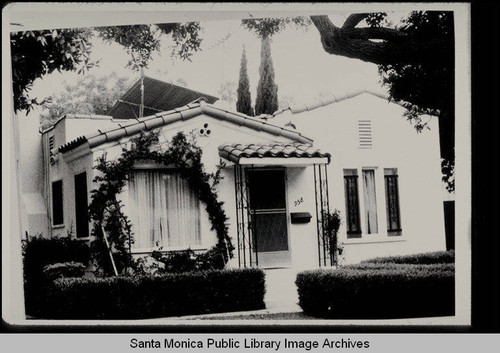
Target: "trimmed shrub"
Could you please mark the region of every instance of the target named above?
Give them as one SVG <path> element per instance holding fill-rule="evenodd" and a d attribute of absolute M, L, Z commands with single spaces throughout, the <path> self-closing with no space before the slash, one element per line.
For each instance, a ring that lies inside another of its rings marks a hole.
<path fill-rule="evenodd" d="M 264 302 L 265 287 L 264 272 L 259 269 L 235 269 L 233 270 L 194 272 L 175 274 L 167 274 L 159 276 L 146 276 L 94 278 L 64 278 L 56 279 L 46 290 L 46 303 L 42 317 L 50 319 L 137 319 L 223 312 L 261 309 L 265 307 Z"/>
<path fill-rule="evenodd" d="M 57 263 L 63 263 L 72 261 L 87 264 L 90 259 L 90 254 L 89 247 L 84 242 L 69 238 L 50 238 L 32 237 L 27 241 L 23 242 L 23 259 L 25 298 L 26 312 L 30 315 L 38 316 L 38 310 L 42 305 L 40 295 L 41 289 L 44 285 L 44 279 L 43 270 L 45 266 Z"/>
<path fill-rule="evenodd" d="M 43 270 L 44 281 L 52 281 L 59 278 L 65 277 L 69 278 L 76 277 L 83 277 L 85 273 L 86 266 L 81 263 L 71 262 L 64 263 L 58 263 L 50 265 L 45 266 Z"/>
<path fill-rule="evenodd" d="M 361 263 L 359 264 L 355 264 L 342 267 L 342 269 L 365 270 L 400 270 L 412 272 L 422 270 L 429 272 L 438 271 L 436 272 L 447 271 L 454 271 L 454 264 L 450 263 L 430 264 L 418 265 L 399 263 Z"/>
<path fill-rule="evenodd" d="M 455 302 L 454 291 L 454 264 L 433 265 L 383 264 L 377 263 L 350 266 L 337 270 L 318 270 L 302 272 L 297 275 L 296 283 L 299 295 L 299 304 L 305 313 L 314 316 L 329 318 L 374 319 L 441 316 L 454 315 Z"/>
<path fill-rule="evenodd" d="M 36 280 L 41 278 L 43 268 L 48 265 L 57 263 L 72 262 L 72 261 L 87 264 L 90 259 L 90 253 L 88 245 L 84 242 L 68 238 L 42 238 L 33 237 L 29 241 L 25 242 L 23 247 L 24 265 L 24 275 L 26 281 Z"/>
<path fill-rule="evenodd" d="M 428 264 L 451 263 L 455 263 L 455 255 L 453 250 L 449 251 L 445 251 L 433 252 L 418 254 L 402 256 L 384 257 L 371 259 L 360 262 L 362 263 L 386 263 L 409 264 Z"/>

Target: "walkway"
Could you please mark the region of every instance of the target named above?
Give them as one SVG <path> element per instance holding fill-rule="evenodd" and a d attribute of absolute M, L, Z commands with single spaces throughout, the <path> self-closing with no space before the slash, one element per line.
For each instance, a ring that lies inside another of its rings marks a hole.
<path fill-rule="evenodd" d="M 266 309 L 274 311 L 289 312 L 302 311 L 298 305 L 298 296 L 295 282 L 297 271 L 289 268 L 278 268 L 276 269 L 265 269 L 266 293 L 264 299 L 266 305 Z"/>

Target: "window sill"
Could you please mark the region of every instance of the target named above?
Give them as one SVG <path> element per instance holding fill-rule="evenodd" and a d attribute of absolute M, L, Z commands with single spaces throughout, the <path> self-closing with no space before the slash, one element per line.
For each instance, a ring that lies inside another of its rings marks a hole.
<path fill-rule="evenodd" d="M 89 241 L 91 240 L 90 237 L 74 237 L 75 240 L 80 241 Z"/>
<path fill-rule="evenodd" d="M 56 225 L 52 225 L 52 229 L 60 229 L 65 227 L 65 224 L 60 224 Z"/>
<path fill-rule="evenodd" d="M 163 253 L 178 251 L 185 251 L 189 249 L 193 251 L 207 251 L 209 248 L 205 246 L 199 245 L 201 246 L 185 247 L 176 247 L 164 248 L 160 250 L 157 249 L 159 248 L 138 248 L 134 249 L 132 248 L 131 252 L 136 255 L 145 254 L 149 254 L 153 252 L 153 251 L 157 251 Z"/>
<path fill-rule="evenodd" d="M 401 236 L 390 236 L 388 235 L 382 238 L 378 238 L 368 239 L 364 238 L 348 239 L 343 241 L 343 245 L 366 244 L 388 243 L 402 242 L 406 242 L 407 240 L 405 237 Z"/>

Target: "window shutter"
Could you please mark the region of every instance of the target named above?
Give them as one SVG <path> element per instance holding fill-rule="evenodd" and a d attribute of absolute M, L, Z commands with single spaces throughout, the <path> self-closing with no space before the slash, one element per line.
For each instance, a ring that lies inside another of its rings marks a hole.
<path fill-rule="evenodd" d="M 361 238 L 360 218 L 359 205 L 358 182 L 358 177 L 356 169 L 344 169 L 344 186 L 345 190 L 346 210 L 346 216 L 347 238 Z"/>
<path fill-rule="evenodd" d="M 400 214 L 399 199 L 398 180 L 397 169 L 392 168 L 390 169 L 384 169 L 384 173 L 386 193 L 386 202 L 387 224 L 388 235 L 392 236 L 397 235 L 401 235 L 401 223 Z"/>

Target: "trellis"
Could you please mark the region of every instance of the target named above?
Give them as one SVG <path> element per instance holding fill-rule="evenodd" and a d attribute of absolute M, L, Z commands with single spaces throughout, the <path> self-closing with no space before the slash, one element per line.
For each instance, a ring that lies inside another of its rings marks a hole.
<path fill-rule="evenodd" d="M 318 251 L 318 256 L 319 266 L 333 266 L 337 264 L 337 259 L 335 255 L 336 244 L 334 244 L 327 229 L 327 220 L 325 216 L 330 214 L 329 201 L 327 166 L 326 164 L 314 164 L 314 179 L 315 191 L 316 211 L 317 229 Z"/>
<path fill-rule="evenodd" d="M 258 266 L 258 246 L 255 234 L 255 222 L 252 221 L 255 217 L 255 210 L 251 211 L 249 200 L 249 184 L 247 174 L 248 169 L 253 170 L 253 166 L 246 167 L 241 165 L 235 165 L 234 168 L 235 190 L 236 210 L 237 232 L 238 237 L 237 242 L 239 267 L 251 267 Z"/>
<path fill-rule="evenodd" d="M 235 198 L 236 206 L 237 242 L 238 259 L 239 267 L 253 267 L 258 266 L 259 262 L 258 255 L 258 247 L 255 226 L 255 211 L 250 208 L 248 171 L 254 170 L 253 165 L 246 166 L 237 164 L 234 168 Z M 337 264 L 336 251 L 336 247 L 328 232 L 326 215 L 330 214 L 327 166 L 326 164 L 314 164 L 314 178 L 316 209 L 318 252 L 318 256 L 319 266 L 333 266 Z"/>

